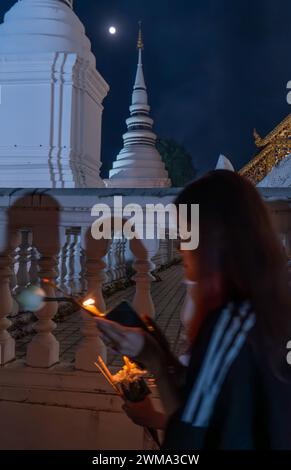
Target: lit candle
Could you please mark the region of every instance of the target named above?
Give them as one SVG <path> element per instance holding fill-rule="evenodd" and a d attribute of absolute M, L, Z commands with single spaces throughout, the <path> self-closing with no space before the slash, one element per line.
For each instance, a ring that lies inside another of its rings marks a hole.
<path fill-rule="evenodd" d="M 91 298 L 84 301 L 82 305 L 84 309 L 85 310 L 95 315 L 101 317 L 99 316 L 104 317 L 105 315 L 98 310 L 95 304 L 95 300 Z"/>
<path fill-rule="evenodd" d="M 126 367 L 127 371 L 130 371 L 132 369 L 133 363 L 132 364 L 128 357 L 124 356 L 123 358 L 125 365 L 125 369 Z"/>

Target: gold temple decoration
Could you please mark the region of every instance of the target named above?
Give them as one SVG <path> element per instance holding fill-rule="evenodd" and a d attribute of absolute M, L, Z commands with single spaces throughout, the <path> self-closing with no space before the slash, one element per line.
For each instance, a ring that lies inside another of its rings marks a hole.
<path fill-rule="evenodd" d="M 139 21 L 139 31 L 138 36 L 137 49 L 142 49 L 143 51 L 144 47 L 144 46 L 142 34 L 142 23 L 143 22 Z"/>
<path fill-rule="evenodd" d="M 263 138 L 254 129 L 254 137 L 256 146 L 261 149 L 258 154 L 254 156 L 254 158 L 241 169 L 239 173 L 249 179 L 255 184 L 257 184 L 263 180 L 272 169 L 275 166 L 288 155 L 291 153 L 291 113 L 286 118 L 271 131 L 267 136 Z"/>

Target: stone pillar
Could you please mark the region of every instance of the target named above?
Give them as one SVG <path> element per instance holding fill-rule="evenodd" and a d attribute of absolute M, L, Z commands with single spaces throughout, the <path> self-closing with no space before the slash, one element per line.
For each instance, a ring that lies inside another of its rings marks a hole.
<path fill-rule="evenodd" d="M 151 294 L 151 284 L 154 278 L 151 274 L 155 266 L 151 260 L 158 248 L 158 244 L 156 240 L 144 240 L 134 239 L 130 241 L 130 249 L 135 258 L 133 265 L 133 267 L 136 272 L 133 278 L 136 284 L 136 288 L 133 303 L 133 307 L 139 314 L 154 317 L 155 313 L 155 309 Z"/>
<path fill-rule="evenodd" d="M 53 334 L 56 325 L 53 321 L 53 317 L 56 315 L 58 308 L 57 302 L 48 302 L 40 311 L 35 313 L 38 319 L 34 327 L 36 334 L 28 346 L 26 361 L 29 366 L 36 367 L 48 368 L 55 364 L 59 361 L 59 343 Z M 59 234 L 58 227 L 55 226 L 52 219 L 50 225 L 44 223 L 33 228 L 33 242 L 39 253 L 40 257 L 38 262 L 39 268 L 39 275 L 40 279 L 47 279 L 54 283 L 58 275 Z M 55 291 L 53 287 L 41 281 L 41 286 L 48 297 L 55 297 Z"/>
<path fill-rule="evenodd" d="M 0 233 L 1 245 L 4 249 L 0 255 L 0 300 L 1 298 L 0 307 L 0 365 L 4 365 L 15 358 L 15 342 L 7 330 L 11 323 L 6 317 L 12 312 L 14 303 L 11 295 L 10 286 L 10 278 L 12 273 L 11 268 L 13 265 L 13 257 L 15 250 L 21 242 L 21 237 L 19 232 L 17 231 L 10 232 L 7 237 L 7 229 L 6 225 L 0 225 Z"/>
<path fill-rule="evenodd" d="M 86 252 L 85 275 L 87 283 L 86 298 L 94 298 L 97 309 L 101 312 L 105 312 L 106 307 L 102 292 L 102 287 L 104 279 L 104 268 L 107 266 L 103 259 L 106 255 L 109 249 L 110 244 L 108 240 L 94 240 L 91 235 L 91 230 L 90 229 L 82 229 L 82 243 Z M 95 319 L 89 314 L 82 310 L 83 325 L 81 331 L 83 337 L 76 353 L 75 364 L 76 369 L 88 371 L 96 371 L 95 363 L 98 355 L 102 356 L 104 361 L 106 361 L 106 348 L 104 344 L 100 339 Z"/>

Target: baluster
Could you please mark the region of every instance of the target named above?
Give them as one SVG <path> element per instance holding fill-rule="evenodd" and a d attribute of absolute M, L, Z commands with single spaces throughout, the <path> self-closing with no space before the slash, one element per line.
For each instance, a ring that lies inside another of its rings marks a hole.
<path fill-rule="evenodd" d="M 126 264 L 125 255 L 127 243 L 127 241 L 124 237 L 121 242 L 121 271 L 122 279 L 126 279 L 126 273 L 127 275 L 126 268 Z"/>
<path fill-rule="evenodd" d="M 121 240 L 117 240 L 117 279 L 120 280 L 122 279 L 122 247 L 123 241 L 120 239 Z"/>
<path fill-rule="evenodd" d="M 78 238 L 80 231 L 81 230 L 77 228 L 73 228 L 70 230 L 71 236 L 71 243 L 69 247 L 68 258 L 68 268 L 69 266 L 68 272 L 69 274 L 68 279 L 68 283 L 70 290 L 71 294 L 72 293 L 76 292 L 76 286 L 75 282 L 76 278 L 76 256 L 77 252 Z"/>
<path fill-rule="evenodd" d="M 58 308 L 57 302 L 48 302 L 40 311 L 35 313 L 38 320 L 34 325 L 34 329 L 36 330 L 36 334 L 28 346 L 26 361 L 29 366 L 34 367 L 39 367 L 48 368 L 55 364 L 59 361 L 59 344 L 52 332 L 57 328 L 53 320 L 57 312 Z M 50 225 L 46 226 L 44 222 L 41 226 L 34 227 L 33 234 L 33 242 L 39 253 L 39 276 L 41 280 L 45 278 L 54 282 L 58 275 L 59 234 L 56 220 L 52 220 Z M 53 287 L 41 281 L 41 286 L 48 297 L 55 297 L 55 291 Z"/>
<path fill-rule="evenodd" d="M 119 256 L 119 239 L 117 239 L 113 240 L 112 248 L 113 250 L 113 277 L 114 281 L 120 280 L 119 279 L 119 265 L 120 261 Z"/>
<path fill-rule="evenodd" d="M 113 256 L 114 244 L 114 240 L 113 240 L 109 248 L 109 250 L 106 257 L 107 266 L 106 273 L 106 283 L 110 284 L 112 283 L 114 279 L 113 268 Z"/>
<path fill-rule="evenodd" d="M 130 249 L 135 257 L 133 267 L 136 273 L 133 277 L 136 284 L 135 295 L 134 294 L 133 305 L 134 309 L 140 314 L 145 314 L 154 317 L 155 309 L 151 294 L 151 284 L 154 278 L 151 274 L 155 267 L 154 263 L 151 260 L 158 248 L 158 245 L 155 240 L 142 240 L 134 239 L 130 241 Z"/>
<path fill-rule="evenodd" d="M 77 239 L 75 251 L 74 264 L 74 293 L 80 294 L 84 291 L 83 286 L 81 282 L 82 268 L 83 270 L 82 261 L 82 255 L 81 234 L 81 228 L 78 228 Z"/>
<path fill-rule="evenodd" d="M 38 285 L 39 284 L 38 267 L 38 263 L 39 255 L 37 250 L 32 244 L 30 252 L 30 263 L 29 274 L 30 284 L 34 285 Z"/>
<path fill-rule="evenodd" d="M 112 273 L 113 281 L 119 280 L 118 279 L 118 240 L 114 239 L 113 239 L 111 247 L 112 247 Z"/>
<path fill-rule="evenodd" d="M 79 241 L 80 248 L 79 246 L 80 259 L 80 263 L 79 280 L 80 290 L 80 294 L 84 294 L 87 290 L 87 284 L 85 276 L 86 266 L 86 253 L 82 246 L 82 240 L 80 236 L 80 243 Z"/>
<path fill-rule="evenodd" d="M 17 290 L 20 291 L 27 287 L 30 281 L 28 266 L 30 259 L 30 249 L 32 237 L 31 233 L 27 231 L 21 231 L 22 240 L 21 244 L 19 248 L 19 255 L 18 260 L 19 266 L 17 274 Z"/>
<path fill-rule="evenodd" d="M 67 262 L 68 257 L 68 253 L 70 241 L 70 234 L 65 228 L 65 243 L 61 250 L 60 249 L 59 264 L 59 284 L 62 290 L 66 291 L 67 293 L 68 289 L 68 271 L 67 267 L 68 261 Z"/>
<path fill-rule="evenodd" d="M 10 284 L 10 288 L 12 295 L 16 294 L 18 286 L 17 279 L 17 274 L 19 267 L 19 247 L 17 247 L 13 254 L 11 268 Z M 21 235 L 18 236 L 21 237 Z"/>
<path fill-rule="evenodd" d="M 10 288 L 10 282 L 16 247 L 21 243 L 20 231 L 11 231 L 7 236 L 6 232 L 7 228 L 3 224 L 0 229 L 1 246 L 5 247 L 0 256 L 0 297 L 1 301 L 0 306 L 0 365 L 3 365 L 11 361 L 15 358 L 15 341 L 7 331 L 11 323 L 7 318 L 8 315 L 12 313 L 14 304 Z"/>
<path fill-rule="evenodd" d="M 105 312 L 106 308 L 102 292 L 102 287 L 104 279 L 104 269 L 106 265 L 103 259 L 107 254 L 109 247 L 109 240 L 94 240 L 91 235 L 90 228 L 85 233 L 82 229 L 82 239 L 84 247 L 86 251 L 86 262 L 85 275 L 87 283 L 87 293 L 86 297 L 95 299 L 96 306 L 100 312 Z M 82 315 L 83 323 L 81 331 L 83 337 L 76 354 L 75 363 L 76 369 L 88 371 L 96 371 L 94 364 L 98 355 L 101 355 L 106 362 L 106 348 L 104 344 L 101 340 L 97 328 L 95 319 L 88 313 L 82 311 Z"/>

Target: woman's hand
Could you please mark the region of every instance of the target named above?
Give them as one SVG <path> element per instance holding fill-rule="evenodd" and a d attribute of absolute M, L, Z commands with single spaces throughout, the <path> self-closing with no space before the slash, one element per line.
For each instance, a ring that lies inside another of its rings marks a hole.
<path fill-rule="evenodd" d="M 124 355 L 134 358 L 138 356 L 142 351 L 144 347 L 145 341 L 145 334 L 142 329 L 136 328 L 127 328 L 117 323 L 103 319 L 97 319 L 97 325 L 101 333 L 101 338 L 105 344 L 107 346 L 111 349 Z"/>
<path fill-rule="evenodd" d="M 137 328 L 129 328 L 108 320 L 100 318 L 96 319 L 98 327 L 101 333 L 101 338 L 107 347 L 121 354 L 137 360 L 143 364 L 149 371 L 156 375 L 159 375 L 164 357 L 163 352 L 155 339 L 141 329 Z"/>
<path fill-rule="evenodd" d="M 160 413 L 155 410 L 149 397 L 141 402 L 135 403 L 127 402 L 122 406 L 127 415 L 133 422 L 135 424 L 144 427 L 158 429 L 163 431 L 166 427 L 166 417 L 164 414 Z"/>
<path fill-rule="evenodd" d="M 171 416 L 181 404 L 181 399 L 178 384 L 180 381 L 181 370 L 182 366 L 176 363 L 177 362 L 173 356 L 169 356 L 169 352 L 163 350 L 159 343 L 149 334 L 138 328 L 127 328 L 115 322 L 100 318 L 96 318 L 97 325 L 101 333 L 101 337 L 107 346 L 123 355 L 129 356 L 131 358 L 142 364 L 155 376 L 161 399 L 167 416 Z M 169 370 L 169 363 L 171 366 L 171 373 Z"/>

